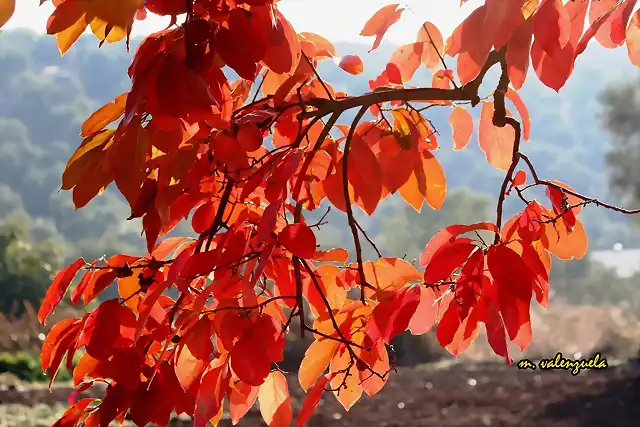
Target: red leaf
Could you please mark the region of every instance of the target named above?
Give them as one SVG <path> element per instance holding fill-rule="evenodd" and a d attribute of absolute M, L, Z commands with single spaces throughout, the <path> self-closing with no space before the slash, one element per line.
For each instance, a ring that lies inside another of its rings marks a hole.
<path fill-rule="evenodd" d="M 211 333 L 211 322 L 207 317 L 203 317 L 195 325 L 191 327 L 187 333 L 182 339 L 176 352 L 175 372 L 181 387 L 186 391 L 205 369 L 208 365 L 214 348 L 210 339 Z"/>
<path fill-rule="evenodd" d="M 447 243 L 436 250 L 425 270 L 424 277 L 425 283 L 428 285 L 434 284 L 439 281 L 445 280 L 456 270 L 462 266 L 466 259 L 470 256 L 472 251 L 477 247 L 471 239 L 465 238 L 459 238 Z"/>
<path fill-rule="evenodd" d="M 600 30 L 608 30 L 611 24 L 611 20 L 609 19 L 613 13 L 621 8 L 622 3 L 616 3 L 617 0 L 611 0 L 615 6 L 613 6 L 607 10 L 600 16 L 596 20 L 592 20 L 592 24 L 582 36 L 579 41 L 575 49 L 574 55 L 574 59 L 586 49 L 588 43 L 595 35 L 598 40 L 597 34 L 601 34 L 599 40 L 604 47 L 614 48 L 618 46 L 610 40 L 610 36 L 600 32 Z M 601 0 L 597 2 L 592 2 L 590 13 L 594 10 L 595 4 L 606 4 L 606 0 Z M 628 12 L 630 13 L 634 5 L 632 5 Z"/>
<path fill-rule="evenodd" d="M 357 75 L 363 73 L 364 69 L 363 63 L 360 57 L 356 55 L 345 55 L 339 63 L 339 67 L 345 71 L 353 75 Z"/>
<path fill-rule="evenodd" d="M 61 301 L 70 285 L 77 273 L 86 263 L 83 258 L 78 258 L 72 263 L 57 273 L 54 278 L 52 283 L 46 293 L 38 312 L 38 319 L 42 325 L 44 325 L 47 317 L 53 313 L 57 305 Z"/>
<path fill-rule="evenodd" d="M 485 311 L 485 324 L 488 342 L 496 354 L 504 357 L 508 365 L 511 365 L 512 360 L 509 356 L 506 336 L 505 331 L 505 326 L 495 303 L 487 298 L 484 305 Z"/>
<path fill-rule="evenodd" d="M 406 330 L 412 317 L 418 306 L 420 299 L 420 288 L 416 286 L 412 286 L 395 293 L 391 298 L 382 302 L 375 307 L 365 329 L 365 333 L 374 343 L 380 339 L 382 339 L 389 344 L 392 338 Z"/>
<path fill-rule="evenodd" d="M 366 23 L 360 34 L 362 36 L 375 36 L 376 38 L 372 47 L 369 52 L 370 52 L 378 48 L 387 30 L 400 19 L 402 12 L 404 8 L 398 9 L 399 4 L 392 4 L 379 9 Z"/>
<path fill-rule="evenodd" d="M 424 267 L 430 263 L 435 252 L 441 247 L 449 242 L 453 241 L 459 235 L 478 230 L 487 230 L 495 232 L 498 232 L 498 228 L 495 224 L 487 222 L 478 223 L 469 225 L 451 225 L 445 228 L 434 235 L 428 243 L 419 258 L 419 263 L 420 267 Z"/>
<path fill-rule="evenodd" d="M 533 37 L 533 19 L 528 19 L 515 30 L 507 45 L 506 61 L 507 63 L 507 72 L 510 82 L 517 91 L 523 86 L 529 66 L 530 51 Z"/>
<path fill-rule="evenodd" d="M 570 39 L 571 23 L 567 10 L 563 7 L 562 0 L 543 0 L 541 4 L 533 17 L 533 30 L 536 41 L 548 55 L 554 56 L 558 52 L 566 46 Z"/>
<path fill-rule="evenodd" d="M 229 389 L 230 374 L 226 363 L 218 359 L 214 361 L 208 369 L 202 376 L 196 400 L 196 405 L 194 417 L 194 427 L 204 427 L 208 424 L 210 420 L 222 412 L 222 402 Z"/>
<path fill-rule="evenodd" d="M 302 427 L 309 419 L 313 414 L 320 401 L 325 389 L 324 389 L 328 381 L 328 377 L 324 376 L 317 381 L 311 390 L 307 394 L 304 400 L 296 423 L 296 427 Z"/>
<path fill-rule="evenodd" d="M 311 228 L 304 224 L 299 223 L 295 224 L 289 224 L 283 229 L 279 235 L 279 239 L 281 244 L 294 255 L 303 259 L 310 259 L 315 255 L 316 247 L 316 238 Z"/>
<path fill-rule="evenodd" d="M 529 308 L 535 280 L 529 268 L 519 255 L 511 249 L 501 244 L 490 247 L 487 253 L 487 265 L 497 287 L 498 304 L 510 339 L 514 340 L 522 327 L 529 327 L 530 317 Z"/>
<path fill-rule="evenodd" d="M 457 73 L 462 84 L 466 84 L 478 76 L 490 52 L 493 45 L 492 34 L 486 30 L 485 22 L 486 6 L 482 5 L 473 11 L 454 31 L 448 43 L 447 54 L 451 56 L 457 56 Z"/>
<path fill-rule="evenodd" d="M 526 172 L 523 170 L 519 170 L 513 177 L 511 181 L 510 185 L 506 192 L 506 195 L 509 195 L 511 191 L 514 187 L 520 186 L 526 184 Z"/>
<path fill-rule="evenodd" d="M 552 204 L 554 213 L 564 221 L 567 232 L 571 232 L 576 224 L 576 218 L 574 209 L 569 209 L 570 201 L 565 196 L 564 192 L 556 187 L 547 185 L 546 193 Z"/>
<path fill-rule="evenodd" d="M 89 355 L 98 360 L 107 360 L 117 349 L 127 349 L 133 345 L 136 326 L 137 322 L 136 317 L 132 310 L 127 306 L 120 305 L 118 299 L 113 299 L 104 302 L 90 315 L 85 324 L 82 332 L 84 341 L 86 338 L 86 350 Z"/>
<path fill-rule="evenodd" d="M 571 25 L 570 37 L 569 41 L 564 48 L 552 55 L 545 52 L 541 43 L 536 38 L 531 49 L 531 58 L 533 67 L 541 82 L 547 86 L 557 91 L 562 88 L 573 71 L 574 57 L 574 49 L 579 40 L 584 28 L 584 24 L 588 6 L 592 2 L 582 1 L 569 1 L 563 7 L 567 11 Z"/>

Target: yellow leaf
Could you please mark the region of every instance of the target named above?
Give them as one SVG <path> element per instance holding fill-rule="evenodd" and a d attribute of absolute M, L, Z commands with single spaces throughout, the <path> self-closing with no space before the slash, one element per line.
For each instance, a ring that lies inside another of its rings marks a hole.
<path fill-rule="evenodd" d="M 107 130 L 84 140 L 80 146 L 68 161 L 62 176 L 62 185 L 61 189 L 68 190 L 74 187 L 80 180 L 86 169 L 97 160 L 102 160 L 103 156 L 101 152 L 109 145 L 115 132 L 114 130 Z"/>
<path fill-rule="evenodd" d="M 13 14 L 15 10 L 15 0 L 0 0 L 0 28 L 2 28 L 9 20 Z"/>
<path fill-rule="evenodd" d="M 137 11 L 143 4 L 144 0 L 75 0 L 89 15 L 94 16 L 107 24 L 125 29 L 129 27 L 133 24 L 135 15 Z"/>
<path fill-rule="evenodd" d="M 85 19 L 85 15 L 82 15 L 74 24 L 62 31 L 56 34 L 56 43 L 61 55 L 64 55 L 69 49 L 78 39 L 84 32 L 87 26 Z"/>
<path fill-rule="evenodd" d="M 289 394 L 287 381 L 284 375 L 278 371 L 272 371 L 264 382 L 259 388 L 258 394 L 259 408 L 265 422 L 271 427 L 285 427 L 289 426 L 293 418 L 292 411 L 290 394 Z"/>
<path fill-rule="evenodd" d="M 116 26 L 111 26 L 107 34 L 108 23 L 98 18 L 94 18 L 90 23 L 90 27 L 93 33 L 99 40 L 103 40 L 109 43 L 115 43 L 124 39 L 125 39 L 127 34 L 126 29 Z"/>

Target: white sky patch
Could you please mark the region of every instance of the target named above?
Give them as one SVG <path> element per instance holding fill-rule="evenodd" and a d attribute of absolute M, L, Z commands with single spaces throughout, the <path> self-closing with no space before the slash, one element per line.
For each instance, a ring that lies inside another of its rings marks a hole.
<path fill-rule="evenodd" d="M 368 19 L 383 6 L 394 4 L 393 0 L 281 0 L 278 5 L 282 13 L 287 17 L 298 32 L 313 32 L 323 36 L 334 42 L 345 41 L 373 44 L 374 37 L 363 37 L 358 35 Z M 407 0 L 400 5 L 412 9 L 404 11 L 401 20 L 392 27 L 385 36 L 384 40 L 397 44 L 403 44 L 415 41 L 418 30 L 424 21 L 430 21 L 439 27 L 446 39 L 459 23 L 472 11 L 481 4 L 483 0 L 471 0 L 460 7 L 460 0 Z M 45 33 L 47 19 L 55 8 L 48 2 L 38 7 L 38 0 L 23 0 L 17 3 L 15 13 L 4 28 L 8 29 L 19 28 L 28 28 L 39 33 Z M 149 13 L 146 19 L 135 23 L 132 32 L 133 36 L 143 36 L 165 28 L 169 21 L 168 17 L 160 17 Z"/>

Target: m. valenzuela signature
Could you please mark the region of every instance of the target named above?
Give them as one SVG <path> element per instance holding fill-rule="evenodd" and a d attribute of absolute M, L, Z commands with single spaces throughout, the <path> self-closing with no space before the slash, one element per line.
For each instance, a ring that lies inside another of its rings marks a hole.
<path fill-rule="evenodd" d="M 573 359 L 565 358 L 559 351 L 553 359 L 542 359 L 537 364 L 528 359 L 522 359 L 517 364 L 518 369 L 525 370 L 529 369 L 533 370 L 537 369 L 546 370 L 570 370 L 572 375 L 577 375 L 584 369 L 604 369 L 608 368 L 607 359 L 602 357 L 601 353 L 595 353 L 594 356 L 588 359 Z"/>

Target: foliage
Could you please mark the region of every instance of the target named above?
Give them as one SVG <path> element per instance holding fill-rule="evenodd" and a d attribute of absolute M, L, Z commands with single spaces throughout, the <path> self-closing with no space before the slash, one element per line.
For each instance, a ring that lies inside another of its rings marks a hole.
<path fill-rule="evenodd" d="M 35 246 L 30 240 L 28 226 L 20 217 L 14 215 L 7 218 L 4 222 L 0 222 L 0 313 L 10 313 L 14 307 L 18 309 L 14 314 L 19 316 L 24 312 L 23 305 L 25 301 L 34 306 L 39 306 L 50 283 L 52 274 L 62 265 L 62 259 L 56 252 L 61 248 L 56 242 L 49 239 L 41 241 Z"/>
<path fill-rule="evenodd" d="M 16 352 L 0 352 L 0 374 L 5 373 L 11 374 L 23 381 L 34 382 L 42 381 L 47 378 L 43 374 L 39 358 L 31 353 L 22 351 Z M 70 371 L 62 371 L 56 377 L 56 381 L 68 381 L 72 379 Z M 73 367 L 77 364 L 78 358 L 76 358 Z"/>
<path fill-rule="evenodd" d="M 394 363 L 388 344 L 404 330 L 423 335 L 435 325 L 438 342 L 455 356 L 466 350 L 484 324 L 491 348 L 509 364 L 508 340 L 523 349 L 531 342 L 530 306 L 532 297 L 544 307 L 549 299 L 551 255 L 561 259 L 581 258 L 587 250 L 587 236 L 578 215 L 591 202 L 625 214 L 631 212 L 583 195 L 561 182 L 541 178 L 520 145 L 532 132 L 528 109 L 519 94 L 531 63 L 540 82 L 559 91 L 571 75 L 575 61 L 592 38 L 610 49 L 626 43 L 632 63 L 637 63 L 638 12 L 630 19 L 636 0 L 515 1 L 487 0 L 457 27 L 447 42 L 434 24 L 425 22 L 414 41 L 397 49 L 380 75 L 369 83 L 370 92 L 355 97 L 335 90 L 317 72 L 317 62 L 339 57 L 332 43 L 317 34 L 297 33 L 272 1 L 150 0 L 59 0 L 46 28 L 64 54 L 88 27 L 104 43 L 125 40 L 134 22 L 150 13 L 187 16 L 183 23 L 147 37 L 139 47 L 129 70 L 132 88 L 98 110 L 82 124 L 83 141 L 63 170 L 62 189 L 71 190 L 75 206 L 81 209 L 113 182 L 131 205 L 131 218 L 141 218 L 149 252 L 143 257 L 123 254 L 87 262 L 81 257 L 56 274 L 38 313 L 42 323 L 56 308 L 80 270 L 85 270 L 71 293 L 71 301 L 89 303 L 115 282 L 121 297 L 105 301 L 83 317 L 62 319 L 51 328 L 41 351 L 42 366 L 54 376 L 65 356 L 69 361 L 80 347 L 86 350 L 73 373 L 80 390 L 99 380 L 109 383 L 104 399 L 75 401 L 57 425 L 104 425 L 127 414 L 138 425 L 167 425 L 171 411 L 192 415 L 196 426 L 219 422 L 225 399 L 234 423 L 258 400 L 263 419 L 271 426 L 289 425 L 293 417 L 286 379 L 273 365 L 283 358 L 284 335 L 293 316 L 301 318 L 299 333 L 314 336 L 297 376 L 308 394 L 296 421 L 300 426 L 311 416 L 323 393 L 332 392 L 347 411 L 364 394 L 375 395 L 386 383 Z M 370 216 L 384 198 L 396 193 L 419 213 L 425 203 L 437 211 L 446 198 L 446 177 L 436 156 L 439 140 L 424 111 L 432 107 L 449 108 L 455 148 L 464 150 L 474 132 L 489 164 L 505 174 L 499 192 L 495 221 L 447 225 L 429 240 L 419 258 L 419 268 L 401 259 L 381 255 L 374 261 L 363 261 L 362 246 L 370 238 L 355 218 L 353 204 Z M 346 214 L 355 249 L 355 263 L 342 248 L 317 249 L 314 227 L 302 213 L 317 209 L 324 200 Z M 360 35 L 375 37 L 371 50 L 378 48 L 386 31 L 408 11 L 396 4 L 383 7 L 367 22 Z M 434 73 L 431 87 L 410 88 L 406 83 L 422 65 Z M 165 237 L 189 215 L 197 239 Z M 499 82 L 487 97 L 478 93 L 485 76 L 494 67 L 500 70 Z M 364 65 L 352 55 L 336 61 L 346 73 L 361 74 Z M 527 205 L 507 221 L 503 206 L 508 195 Z M 533 201 L 529 189 L 541 188 L 547 196 Z M 446 65 L 445 54 L 458 62 L 455 72 Z M 481 103 L 479 120 L 467 112 Z M 164 294 L 170 287 L 180 293 L 175 299 Z M 353 111 L 350 124 L 339 121 Z M 231 68 L 239 78 L 229 82 Z M 481 230 L 493 238 L 478 237 Z"/>

